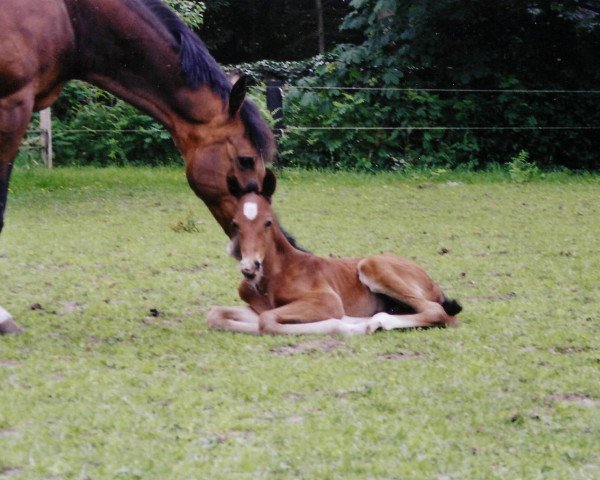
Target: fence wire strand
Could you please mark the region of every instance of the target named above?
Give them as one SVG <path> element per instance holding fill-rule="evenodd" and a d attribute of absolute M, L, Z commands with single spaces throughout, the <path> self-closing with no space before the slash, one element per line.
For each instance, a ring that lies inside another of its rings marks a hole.
<path fill-rule="evenodd" d="M 282 131 L 308 131 L 312 130 L 333 131 L 448 131 L 504 131 L 527 130 L 546 131 L 579 130 L 589 131 L 600 130 L 600 126 L 511 126 L 504 125 L 500 126 L 288 126 L 275 130 Z M 600 90 L 536 89 L 471 89 L 449 88 L 424 88 L 414 87 L 410 88 L 390 87 L 362 87 L 285 85 L 281 88 L 285 91 L 293 90 L 342 91 L 374 91 L 412 92 L 416 91 L 436 93 L 493 93 L 526 94 L 588 94 L 592 95 L 600 94 Z M 153 134 L 161 132 L 161 130 L 151 129 L 84 129 L 53 129 L 53 135 L 58 136 L 76 133 L 98 134 L 109 133 L 132 134 Z M 41 134 L 40 129 L 30 129 L 28 134 Z"/>
<path fill-rule="evenodd" d="M 493 126 L 489 127 L 473 126 L 410 126 L 388 127 L 371 127 L 353 126 L 343 127 L 295 126 L 290 126 L 283 129 L 286 130 L 297 130 L 301 131 L 308 130 L 355 130 L 359 131 L 363 130 L 370 131 L 409 131 L 438 130 L 442 131 L 447 130 L 453 131 L 470 130 L 482 131 L 487 130 L 498 130 L 502 131 L 517 130 L 599 130 L 600 126 Z"/>
<path fill-rule="evenodd" d="M 285 86 L 284 90 L 329 90 L 352 91 L 384 91 L 407 92 L 417 91 L 428 92 L 463 93 L 506 93 L 529 94 L 600 94 L 600 90 L 575 90 L 535 89 L 468 89 L 446 88 L 422 88 L 372 87 L 351 87 L 329 86 Z"/>

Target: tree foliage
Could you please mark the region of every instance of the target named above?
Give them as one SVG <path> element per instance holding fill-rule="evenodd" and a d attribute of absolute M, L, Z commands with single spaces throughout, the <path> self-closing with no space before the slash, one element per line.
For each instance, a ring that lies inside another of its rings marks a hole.
<path fill-rule="evenodd" d="M 258 61 L 266 59 L 284 61 L 305 59 L 318 54 L 317 18 L 315 0 L 207 0 L 204 25 L 200 31 L 203 40 L 219 62 L 227 64 Z M 339 43 L 357 40 L 361 37 L 353 31 L 340 31 L 339 27 L 344 17 L 350 10 L 349 2 L 345 0 L 323 0 L 323 11 L 326 49 L 331 49 Z"/>
<path fill-rule="evenodd" d="M 184 21 L 193 29 L 199 29 L 202 25 L 204 21 L 204 15 L 206 8 L 205 2 L 197 0 L 165 0 L 168 5 L 175 10 Z"/>
<path fill-rule="evenodd" d="M 362 43 L 339 46 L 319 67 L 314 75 L 299 82 L 299 89 L 292 89 L 286 101 L 286 121 L 291 125 L 320 126 L 417 127 L 405 130 L 302 130 L 288 134 L 283 143 L 284 156 L 289 162 L 302 165 L 367 169 L 398 168 L 408 165 L 481 166 L 491 162 L 505 162 L 524 149 L 535 163 L 546 166 L 561 165 L 578 168 L 598 168 L 597 154 L 600 144 L 592 130 L 538 130 L 534 128 L 548 126 L 599 126 L 598 94 L 499 93 L 425 91 L 421 89 L 514 89 L 573 90 L 596 89 L 600 79 L 600 15 L 599 2 L 511 0 L 492 2 L 461 0 L 352 0 L 353 9 L 341 27 L 362 30 L 365 39 Z M 425 126 L 529 127 L 533 129 L 455 130 L 417 130 Z M 383 88 L 379 90 L 350 91 L 339 89 L 315 90 L 323 86 L 336 87 Z"/>

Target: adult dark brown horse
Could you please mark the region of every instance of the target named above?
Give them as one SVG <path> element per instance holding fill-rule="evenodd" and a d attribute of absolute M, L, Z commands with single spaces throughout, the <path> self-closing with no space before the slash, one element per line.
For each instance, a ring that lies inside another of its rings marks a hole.
<path fill-rule="evenodd" d="M 191 188 L 204 202 L 227 234 L 237 203 L 228 193 L 226 178 L 233 174 L 243 186 L 261 185 L 265 170 L 264 163 L 273 155 L 274 143 L 270 130 L 255 106 L 245 100 L 245 81 L 238 81 L 233 87 L 199 38 L 168 8 L 158 0 L 3 0 L 0 13 L 0 231 L 2 230 L 12 164 L 33 112 L 50 106 L 57 98 L 65 82 L 74 79 L 81 79 L 109 91 L 154 117 L 168 129 L 185 160 L 186 174 Z M 19 330 L 6 311 L 0 309 L 0 334 Z"/>

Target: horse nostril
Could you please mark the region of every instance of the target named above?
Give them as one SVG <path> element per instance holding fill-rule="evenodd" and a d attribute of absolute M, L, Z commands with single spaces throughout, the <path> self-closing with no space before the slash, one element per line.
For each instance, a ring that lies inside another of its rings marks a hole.
<path fill-rule="evenodd" d="M 255 259 L 254 264 L 257 270 L 261 268 L 261 262 L 257 260 L 256 261 Z"/>
<path fill-rule="evenodd" d="M 253 192 L 257 193 L 259 191 L 258 184 L 253 180 L 249 182 L 245 189 L 245 192 L 248 193 Z"/>
<path fill-rule="evenodd" d="M 255 163 L 255 159 L 252 157 L 239 157 L 238 160 L 239 165 L 242 170 L 252 170 L 254 167 Z"/>
<path fill-rule="evenodd" d="M 242 273 L 246 279 L 251 280 L 253 280 L 256 276 L 256 274 L 251 272 L 243 271 Z"/>

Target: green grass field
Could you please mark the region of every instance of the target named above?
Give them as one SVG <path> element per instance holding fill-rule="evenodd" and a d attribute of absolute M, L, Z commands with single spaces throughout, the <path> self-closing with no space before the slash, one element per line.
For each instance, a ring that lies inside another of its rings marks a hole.
<path fill-rule="evenodd" d="M 22 336 L 0 337 L 0 479 L 528 479 L 600 479 L 600 177 L 556 174 L 527 183 L 511 183 L 506 176 L 495 174 L 367 175 L 288 171 L 282 172 L 274 202 L 282 223 L 306 247 L 321 255 L 359 255 L 389 251 L 414 259 L 465 306 L 460 328 L 387 332 L 360 338 L 318 337 L 252 337 L 208 330 L 204 319 L 211 305 L 237 305 L 238 265 L 225 254 L 226 238 L 188 187 L 181 169 L 59 169 L 52 171 L 16 169 L 13 176 L 5 231 L 0 237 L 0 302 L 28 330 Z"/>

